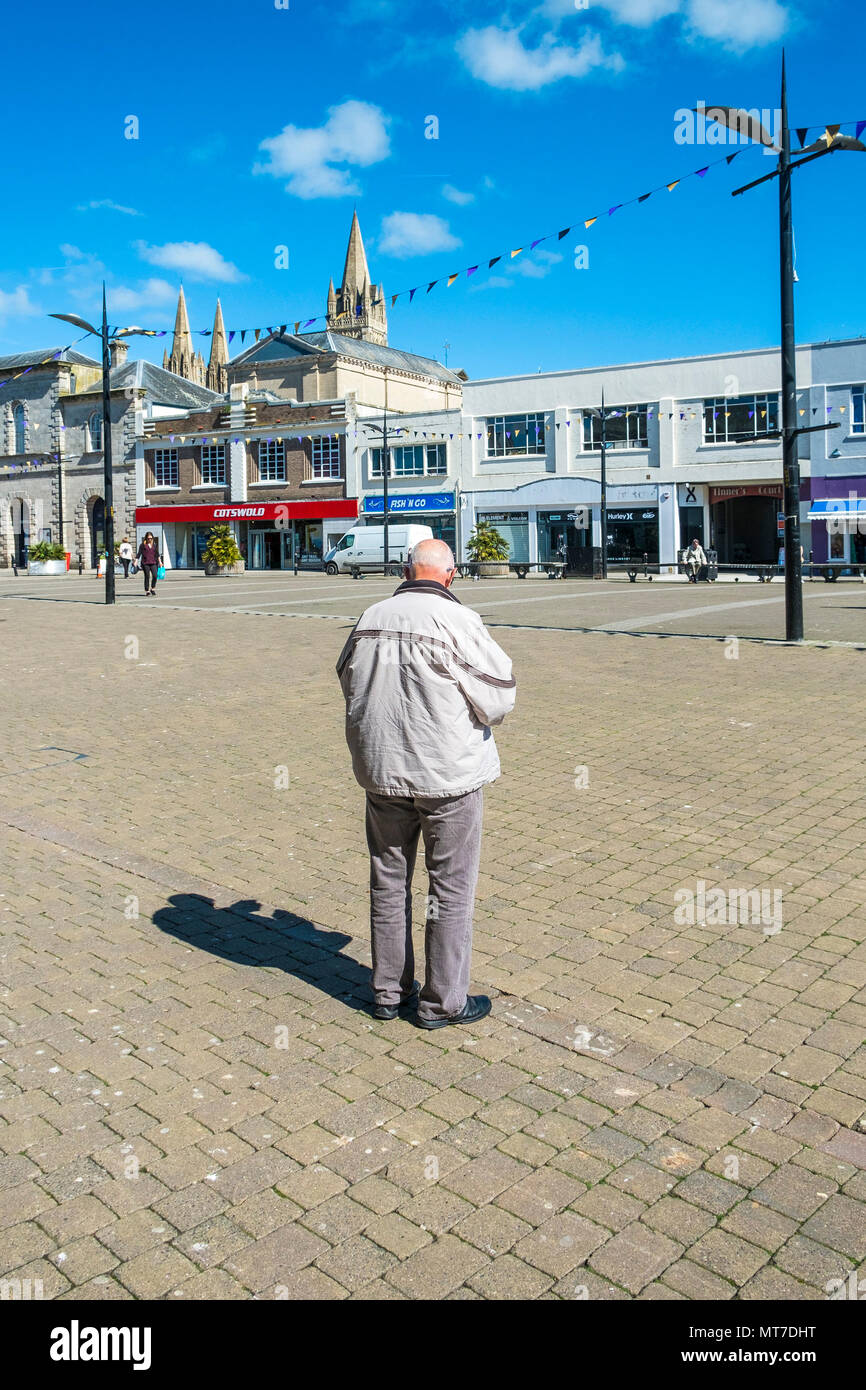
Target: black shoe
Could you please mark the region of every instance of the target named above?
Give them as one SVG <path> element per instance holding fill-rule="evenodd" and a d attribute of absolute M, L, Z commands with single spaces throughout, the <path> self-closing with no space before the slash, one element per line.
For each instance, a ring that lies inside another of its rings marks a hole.
<path fill-rule="evenodd" d="M 374 1018 L 384 1021 L 389 1021 L 397 1018 L 399 1014 L 417 1008 L 419 987 L 417 981 L 411 994 L 404 999 L 397 1005 L 374 1005 L 372 1012 Z"/>
<path fill-rule="evenodd" d="M 489 1015 L 492 1009 L 491 1000 L 486 996 L 467 996 L 466 1002 L 463 1009 L 457 1014 L 451 1017 L 429 1020 L 416 1018 L 415 1022 L 417 1027 L 428 1030 L 436 1029 L 453 1024 L 474 1023 L 479 1021 Z"/>

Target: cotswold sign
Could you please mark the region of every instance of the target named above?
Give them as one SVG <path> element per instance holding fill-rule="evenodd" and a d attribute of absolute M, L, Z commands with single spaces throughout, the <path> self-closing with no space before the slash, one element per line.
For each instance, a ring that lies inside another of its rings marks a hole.
<path fill-rule="evenodd" d="M 293 519 L 342 518 L 356 518 L 358 513 L 357 499 L 321 498 L 301 501 L 278 501 L 261 503 L 177 504 L 144 505 L 136 508 L 136 524 L 143 525 L 159 523 L 196 522 L 203 523 L 234 520 L 275 521 L 286 522 Z"/>

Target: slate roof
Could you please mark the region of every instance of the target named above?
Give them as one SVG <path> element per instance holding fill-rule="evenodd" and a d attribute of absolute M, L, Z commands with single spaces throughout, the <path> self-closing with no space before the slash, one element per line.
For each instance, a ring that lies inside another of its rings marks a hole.
<path fill-rule="evenodd" d="M 229 366 L 234 367 L 255 361 L 263 348 L 282 343 L 294 350 L 286 355 L 304 355 L 304 350 L 316 353 L 332 353 L 359 358 L 383 367 L 390 366 L 463 386 L 462 378 L 435 360 L 393 348 L 350 337 L 328 330 L 305 334 L 274 334 L 251 346 L 230 362 Z M 271 351 L 262 355 L 263 360 L 274 360 L 275 354 Z"/>
<path fill-rule="evenodd" d="M 191 382 L 152 363 L 140 359 L 111 370 L 109 376 L 110 388 L 114 390 L 129 387 L 144 388 L 155 403 L 175 406 L 185 409 L 211 405 L 223 398 L 221 394 Z M 79 394 L 101 395 L 102 386 L 100 381 Z"/>
<path fill-rule="evenodd" d="M 38 350 L 31 350 L 0 357 L 0 371 L 45 363 L 46 357 L 60 363 L 83 366 L 101 366 L 98 361 L 73 349 L 57 347 L 49 347 Z"/>

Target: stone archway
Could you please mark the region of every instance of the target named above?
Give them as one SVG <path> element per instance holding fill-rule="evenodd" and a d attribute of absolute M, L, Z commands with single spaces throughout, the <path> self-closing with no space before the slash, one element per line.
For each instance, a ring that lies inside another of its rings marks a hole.
<path fill-rule="evenodd" d="M 25 543 L 32 543 L 34 519 L 36 512 L 34 501 L 30 496 L 20 494 L 3 501 L 0 511 L 0 567 L 8 568 L 15 564 L 23 563 L 22 547 Z"/>
<path fill-rule="evenodd" d="M 74 529 L 75 555 L 82 557 L 86 568 L 97 568 L 99 558 L 94 556 L 93 513 L 97 503 L 105 504 L 102 493 L 99 488 L 87 488 L 79 496 L 74 515 Z"/>

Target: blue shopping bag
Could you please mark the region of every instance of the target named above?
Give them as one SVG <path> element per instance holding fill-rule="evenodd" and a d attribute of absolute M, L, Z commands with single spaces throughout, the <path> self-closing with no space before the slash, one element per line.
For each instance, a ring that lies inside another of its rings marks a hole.
<path fill-rule="evenodd" d="M 157 580 L 164 580 L 166 573 L 165 567 L 163 565 L 159 565 L 157 571 Z"/>

